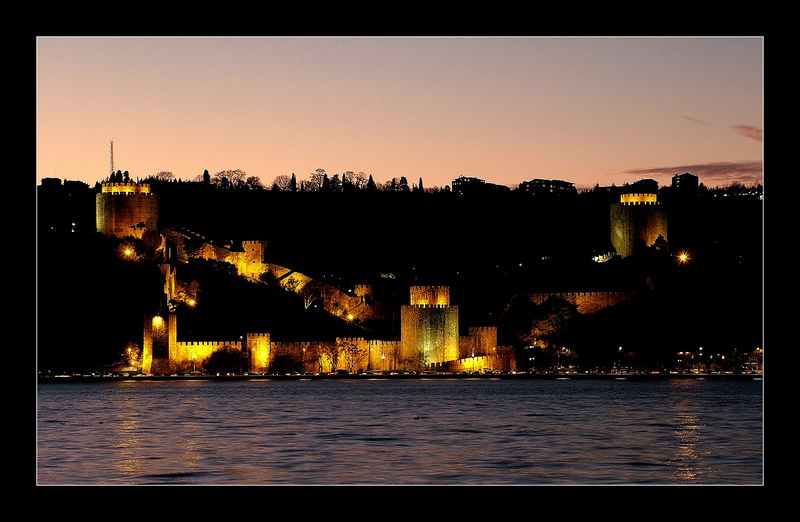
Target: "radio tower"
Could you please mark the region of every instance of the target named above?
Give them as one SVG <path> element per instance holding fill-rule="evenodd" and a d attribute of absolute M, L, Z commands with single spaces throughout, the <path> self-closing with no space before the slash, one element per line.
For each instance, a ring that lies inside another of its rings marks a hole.
<path fill-rule="evenodd" d="M 110 141 L 110 163 L 111 175 L 115 174 L 114 173 L 114 167 L 113 148 L 113 141 L 114 140 Z"/>

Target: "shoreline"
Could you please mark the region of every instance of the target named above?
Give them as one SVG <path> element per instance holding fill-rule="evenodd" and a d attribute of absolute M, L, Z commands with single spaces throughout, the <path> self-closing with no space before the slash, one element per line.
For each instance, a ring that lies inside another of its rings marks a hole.
<path fill-rule="evenodd" d="M 479 380 L 598 380 L 625 381 L 651 381 L 685 379 L 699 380 L 763 381 L 763 374 L 577 374 L 564 374 L 560 373 L 548 374 L 536 374 L 518 373 L 516 374 L 418 374 L 376 375 L 260 375 L 255 374 L 215 375 L 157 375 L 135 376 L 69 375 L 57 376 L 38 376 L 38 383 L 63 383 L 163 381 L 244 381 L 255 380 L 278 381 L 335 380 L 392 380 L 403 379 L 430 380 L 434 379 Z"/>

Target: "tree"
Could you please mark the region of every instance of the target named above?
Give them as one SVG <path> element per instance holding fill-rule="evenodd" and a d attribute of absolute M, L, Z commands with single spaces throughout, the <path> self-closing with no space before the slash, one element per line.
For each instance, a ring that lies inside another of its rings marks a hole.
<path fill-rule="evenodd" d="M 531 324 L 530 332 L 525 339 L 530 345 L 543 347 L 556 346 L 563 344 L 568 327 L 576 312 L 576 306 L 562 300 L 551 297 L 540 306 L 537 310 L 538 314 L 533 320 Z"/>
<path fill-rule="evenodd" d="M 158 181 L 170 181 L 174 179 L 176 179 L 175 178 L 172 172 L 168 171 L 160 171 L 152 176 L 152 178 Z"/>
<path fill-rule="evenodd" d="M 234 170 L 226 170 L 215 173 L 213 177 L 214 183 L 224 188 L 235 188 L 244 186 L 247 173 L 239 169 Z"/>
<path fill-rule="evenodd" d="M 272 190 L 285 191 L 290 190 L 291 180 L 290 176 L 284 175 L 277 175 L 273 181 Z"/>
<path fill-rule="evenodd" d="M 299 292 L 304 301 L 304 308 L 307 309 L 317 300 L 325 300 L 328 294 L 329 287 L 324 283 L 311 279 L 305 284 L 300 292 Z"/>
<path fill-rule="evenodd" d="M 398 187 L 399 191 L 406 193 L 408 193 L 410 189 L 409 188 L 407 178 L 404 176 L 402 176 L 399 181 Z"/>
<path fill-rule="evenodd" d="M 305 353 L 305 361 L 311 364 L 316 364 L 318 374 L 324 372 L 324 359 L 325 351 L 321 345 L 317 344 L 315 345 L 311 345 Z"/>
<path fill-rule="evenodd" d="M 298 187 L 297 186 L 297 182 L 295 173 L 292 173 L 291 178 L 289 184 L 289 190 L 292 192 L 297 192 Z"/>
<path fill-rule="evenodd" d="M 207 169 L 203 171 L 202 178 L 202 182 L 207 185 L 210 184 L 210 175 Z"/>
<path fill-rule="evenodd" d="M 366 351 L 359 347 L 357 343 L 348 340 L 344 340 L 339 342 L 339 350 L 343 357 L 349 372 L 353 373 L 358 366 L 363 362 L 366 357 Z"/>
<path fill-rule="evenodd" d="M 289 291 L 296 292 L 299 285 L 299 281 L 293 275 L 283 280 L 282 285 L 285 290 Z"/>
<path fill-rule="evenodd" d="M 419 180 L 418 188 L 419 192 L 424 192 L 423 181 L 422 177 L 420 177 Z"/>
<path fill-rule="evenodd" d="M 324 169 L 318 168 L 311 174 L 308 179 L 305 183 L 305 189 L 309 191 L 318 191 L 322 189 L 324 179 L 326 178 L 326 173 Z"/>
<path fill-rule="evenodd" d="M 331 371 L 336 371 L 338 365 L 339 353 L 340 348 L 338 344 L 334 343 L 326 344 L 320 347 L 322 354 L 326 356 L 329 360 L 331 365 Z"/>
<path fill-rule="evenodd" d="M 226 373 L 230 372 L 237 373 L 242 373 L 249 368 L 249 361 L 247 355 L 242 350 L 232 347 L 227 347 L 223 349 L 213 352 L 208 358 L 205 363 L 205 369 L 207 373 Z"/>
<path fill-rule="evenodd" d="M 246 180 L 245 184 L 248 189 L 255 190 L 263 189 L 263 186 L 258 176 L 249 176 Z"/>
<path fill-rule="evenodd" d="M 366 186 L 366 190 L 369 192 L 375 192 L 377 191 L 377 187 L 375 183 L 371 174 L 370 173 Z"/>
<path fill-rule="evenodd" d="M 335 192 L 339 192 L 342 188 L 342 184 L 339 178 L 339 174 L 335 174 L 331 177 L 330 182 L 330 191 Z"/>
<path fill-rule="evenodd" d="M 260 274 L 259 276 L 259 280 L 270 286 L 274 286 L 278 284 L 277 278 L 271 270 L 267 270 L 267 271 Z"/>
<path fill-rule="evenodd" d="M 323 174 L 322 184 L 320 190 L 323 192 L 330 192 L 331 190 L 331 186 L 330 181 L 326 173 Z"/>

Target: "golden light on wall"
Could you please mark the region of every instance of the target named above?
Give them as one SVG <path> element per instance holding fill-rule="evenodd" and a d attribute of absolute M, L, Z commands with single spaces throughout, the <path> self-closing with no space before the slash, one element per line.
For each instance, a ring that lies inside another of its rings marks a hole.
<path fill-rule="evenodd" d="M 620 203 L 625 204 L 653 204 L 657 203 L 657 194 L 651 193 L 645 194 L 624 194 L 620 195 Z"/>
<path fill-rule="evenodd" d="M 197 303 L 196 303 L 195 299 L 189 298 L 191 299 L 188 299 L 186 303 L 187 303 L 188 306 L 192 307 L 196 306 Z"/>
<path fill-rule="evenodd" d="M 153 327 L 157 329 L 162 327 L 164 323 L 163 317 L 159 316 L 155 316 L 152 321 Z"/>

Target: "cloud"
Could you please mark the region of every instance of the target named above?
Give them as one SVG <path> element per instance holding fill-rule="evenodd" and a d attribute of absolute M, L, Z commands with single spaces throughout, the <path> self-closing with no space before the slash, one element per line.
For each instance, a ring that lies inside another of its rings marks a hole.
<path fill-rule="evenodd" d="M 650 168 L 629 170 L 624 174 L 640 177 L 652 177 L 658 179 L 661 184 L 670 183 L 672 175 L 688 172 L 698 176 L 701 182 L 710 187 L 728 185 L 734 182 L 738 182 L 747 185 L 763 184 L 763 161 L 740 161 L 738 162 L 721 162 Z"/>
<path fill-rule="evenodd" d="M 756 127 L 748 125 L 737 125 L 732 127 L 737 133 L 744 137 L 748 138 L 753 139 L 760 142 L 763 141 L 763 129 Z"/>
<path fill-rule="evenodd" d="M 683 115 L 682 114 L 682 118 L 692 122 L 704 125 L 710 125 L 710 122 L 697 118 L 689 116 Z"/>

